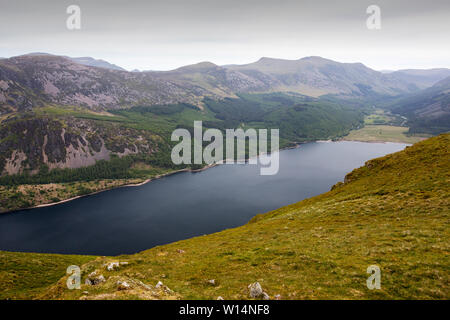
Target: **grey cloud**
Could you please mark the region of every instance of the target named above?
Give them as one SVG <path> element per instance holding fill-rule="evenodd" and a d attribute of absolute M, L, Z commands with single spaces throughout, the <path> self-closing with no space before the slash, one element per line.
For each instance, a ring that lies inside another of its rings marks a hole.
<path fill-rule="evenodd" d="M 386 68 L 407 63 L 411 65 L 424 65 L 426 58 L 436 64 L 450 64 L 448 59 L 450 25 L 448 18 L 450 11 L 450 1 L 362 0 L 340 1 L 294 0 L 163 0 L 158 1 L 82 0 L 47 1 L 0 0 L 0 57 L 35 51 L 51 51 L 55 53 L 71 55 L 87 55 L 105 59 L 114 59 L 114 63 L 130 68 L 165 69 L 209 58 L 217 63 L 248 62 L 260 56 L 271 55 L 283 58 L 298 58 L 304 55 L 315 54 L 337 59 L 357 60 L 379 68 Z M 376 33 L 365 29 L 366 9 L 369 4 L 378 4 L 382 11 L 382 30 Z M 69 4 L 78 4 L 82 11 L 82 30 L 73 32 L 65 29 L 66 9 Z M 406 58 L 409 62 L 402 61 L 403 51 L 417 51 Z"/>

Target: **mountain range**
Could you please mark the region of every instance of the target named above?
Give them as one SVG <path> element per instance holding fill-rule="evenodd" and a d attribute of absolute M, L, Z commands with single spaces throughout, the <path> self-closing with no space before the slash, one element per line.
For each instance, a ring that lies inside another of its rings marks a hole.
<path fill-rule="evenodd" d="M 408 70 L 384 73 L 373 70 L 360 63 L 341 63 L 319 57 L 308 57 L 296 60 L 263 58 L 251 64 L 218 66 L 210 62 L 202 62 L 169 71 L 128 72 L 106 62 L 90 58 L 73 58 L 40 53 L 34 53 L 0 60 L 0 185 L 80 181 L 92 179 L 115 179 L 146 178 L 175 169 L 170 160 L 170 135 L 173 130 L 182 127 L 192 131 L 193 120 L 203 120 L 205 127 L 221 129 L 243 127 L 280 128 L 280 146 L 285 147 L 301 142 L 322 139 L 337 139 L 364 125 L 364 116 L 373 111 L 373 105 L 380 105 L 407 118 L 411 133 L 424 132 L 434 134 L 450 130 L 450 69 Z M 0 205 L 0 211 L 23 207 L 36 201 L 28 199 Z"/>
<path fill-rule="evenodd" d="M 108 63 L 90 58 L 72 58 L 37 53 L 0 60 L 0 113 L 29 110 L 34 107 L 50 104 L 82 106 L 92 110 L 127 108 L 140 104 L 153 105 L 158 104 L 189 103 L 202 108 L 203 98 L 222 99 L 228 97 L 236 97 L 236 93 L 293 92 L 314 97 L 329 95 L 347 99 L 364 99 L 387 96 L 392 97 L 415 92 L 432 85 L 450 74 L 450 69 L 410 71 L 400 71 L 386 74 L 371 69 L 360 63 L 341 63 L 319 57 L 310 57 L 294 60 L 263 58 L 252 64 L 219 66 L 209 62 L 203 62 L 169 71 L 128 72 Z"/>

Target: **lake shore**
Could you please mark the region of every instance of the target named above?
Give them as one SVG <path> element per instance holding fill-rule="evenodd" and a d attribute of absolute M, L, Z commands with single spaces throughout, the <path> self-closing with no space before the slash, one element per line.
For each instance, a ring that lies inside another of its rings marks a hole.
<path fill-rule="evenodd" d="M 81 198 L 90 196 L 104 192 L 116 189 L 128 187 L 137 187 L 142 186 L 152 181 L 166 177 L 172 175 L 183 172 L 198 172 L 206 170 L 220 164 L 214 164 L 212 165 L 208 165 L 203 167 L 199 169 L 194 169 L 186 168 L 178 170 L 171 171 L 163 174 L 158 175 L 154 177 L 146 179 L 141 182 L 137 183 L 129 183 L 121 185 L 94 191 L 89 193 L 72 197 L 55 202 L 48 203 L 44 203 L 29 207 L 21 208 L 16 209 L 7 211 L 0 212 L 0 214 L 12 213 L 24 210 L 30 210 L 38 208 L 49 207 L 54 206 L 72 201 Z"/>
<path fill-rule="evenodd" d="M 163 241 L 175 241 L 188 238 L 198 234 L 207 234 L 247 223 L 256 213 L 267 212 L 283 205 L 289 205 L 304 199 L 330 190 L 331 186 L 342 180 L 347 173 L 362 165 L 368 160 L 404 149 L 404 144 L 372 144 L 351 142 L 338 143 L 309 143 L 280 153 L 281 170 L 275 175 L 260 176 L 259 172 L 264 163 L 257 165 L 224 165 L 212 170 L 201 169 L 205 172 L 177 174 L 177 170 L 156 172 L 151 176 L 156 183 L 148 183 L 149 179 L 118 181 L 114 185 L 131 186 L 141 185 L 135 189 L 121 189 L 96 195 L 46 208 L 39 208 L 34 211 L 22 211 L 15 214 L 0 216 L 3 234 L 2 249 L 13 251 L 51 252 L 55 253 L 108 255 L 129 254 L 162 244 Z M 46 235 L 42 242 L 30 243 L 26 240 L 38 237 L 43 231 Z M 96 241 L 77 240 L 81 228 L 87 240 L 95 237 Z M 163 175 L 171 174 L 174 176 L 158 181 L 154 180 Z M 20 234 L 14 235 L 14 230 L 23 225 Z M 104 187 L 103 182 L 96 187 Z M 120 236 L 127 240 L 122 242 Z M 330 166 L 336 169 L 329 171 Z M 74 191 L 78 186 L 72 186 Z M 61 198 L 67 200 L 73 197 Z M 59 240 L 67 241 L 62 244 Z"/>
<path fill-rule="evenodd" d="M 142 186 L 150 182 L 179 173 L 184 172 L 192 172 L 192 173 L 204 171 L 213 167 L 221 165 L 226 164 L 227 160 L 225 160 L 197 169 L 185 168 L 177 170 L 170 171 L 163 174 L 160 174 L 150 178 L 144 179 L 140 182 L 136 183 L 128 183 L 98 190 L 88 193 L 67 198 L 59 201 L 46 203 L 42 203 L 31 207 L 19 208 L 11 210 L 0 212 L 0 214 L 12 213 L 24 210 L 29 210 L 46 207 L 54 206 L 72 201 L 81 198 L 90 196 L 104 192 L 120 188 L 129 187 L 137 187 Z M 294 149 L 301 147 L 301 145 L 308 143 L 315 142 L 328 143 L 342 141 L 356 141 L 370 143 L 387 143 L 393 141 L 377 141 L 371 140 L 367 141 L 357 140 L 348 140 L 344 137 L 337 140 L 316 140 L 300 142 L 295 142 L 290 145 L 279 149 L 278 152 L 285 150 Z M 261 152 L 257 157 L 264 155 Z M 395 143 L 403 143 L 401 142 L 392 142 Z"/>

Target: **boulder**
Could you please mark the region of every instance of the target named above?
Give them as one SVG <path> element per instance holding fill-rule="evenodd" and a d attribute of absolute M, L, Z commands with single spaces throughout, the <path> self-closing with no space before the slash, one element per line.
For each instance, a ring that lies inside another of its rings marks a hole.
<path fill-rule="evenodd" d="M 119 268 L 119 262 L 112 262 L 107 264 L 106 263 L 106 268 L 108 271 L 112 271 Z"/>
<path fill-rule="evenodd" d="M 119 281 L 117 282 L 118 288 L 118 290 L 127 290 L 131 288 L 131 286 L 125 281 Z"/>
<path fill-rule="evenodd" d="M 253 283 L 248 286 L 249 290 L 249 294 L 251 298 L 257 298 L 262 296 L 263 295 L 263 291 L 261 285 L 260 286 L 259 282 L 256 282 L 254 283 Z"/>
<path fill-rule="evenodd" d="M 160 281 L 158 281 L 158 282 L 155 287 L 155 288 L 163 290 L 167 293 L 172 293 L 174 292 L 170 289 Z"/>
<path fill-rule="evenodd" d="M 101 283 L 106 281 L 106 280 L 104 276 L 100 274 L 99 276 L 97 273 L 97 271 L 95 271 L 89 274 L 87 280 L 86 278 L 85 284 L 92 285 L 97 285 Z"/>

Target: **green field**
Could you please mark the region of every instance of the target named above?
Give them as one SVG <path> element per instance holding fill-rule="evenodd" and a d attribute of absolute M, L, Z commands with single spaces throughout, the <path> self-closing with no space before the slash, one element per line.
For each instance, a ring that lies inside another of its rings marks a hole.
<path fill-rule="evenodd" d="M 376 142 L 389 142 L 410 143 L 414 143 L 425 139 L 425 135 L 407 135 L 408 129 L 407 127 L 403 127 L 386 125 L 365 125 L 363 128 L 356 130 L 351 131 L 348 135 L 343 138 L 343 140 L 353 141 Z"/>
<path fill-rule="evenodd" d="M 385 125 L 398 126 L 402 126 L 406 123 L 406 119 L 403 117 L 399 115 L 393 114 L 386 110 L 380 109 L 375 109 L 372 114 L 367 115 L 364 119 L 365 126 L 366 125 Z"/>

